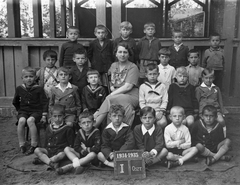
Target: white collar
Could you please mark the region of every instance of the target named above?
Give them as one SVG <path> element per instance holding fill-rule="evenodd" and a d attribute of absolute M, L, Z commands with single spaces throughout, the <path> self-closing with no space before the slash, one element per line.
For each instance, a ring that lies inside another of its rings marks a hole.
<path fill-rule="evenodd" d="M 130 125 L 126 125 L 128 124 L 122 122 L 117 131 L 115 128 L 116 127 L 114 127 L 112 122 L 108 125 L 107 125 L 106 129 L 110 128 L 116 132 L 117 134 L 123 127 L 127 127 Z"/>
<path fill-rule="evenodd" d="M 170 65 L 168 64 L 165 66 L 163 66 L 160 62 L 159 66 L 163 69 L 167 69 Z"/>
<path fill-rule="evenodd" d="M 58 88 L 63 92 L 67 89 L 70 88 L 72 88 L 71 82 L 70 84 L 69 81 L 65 89 L 62 89 L 61 85 L 60 87 L 60 83 L 55 86 Z"/>
<path fill-rule="evenodd" d="M 178 45 L 176 44 L 174 44 L 175 49 L 176 48 L 181 48 L 179 47 L 183 45 L 183 43 L 182 43 Z"/>
<path fill-rule="evenodd" d="M 153 123 L 152 129 L 151 127 L 148 131 L 142 123 L 141 129 L 144 136 L 147 132 L 148 132 L 150 136 L 152 135 L 155 129 L 155 125 Z"/>
<path fill-rule="evenodd" d="M 212 82 L 211 87 L 205 86 L 207 85 L 203 82 L 202 81 L 201 87 L 207 87 L 209 89 L 213 89 L 211 88 L 215 86 L 215 84 L 213 84 Z"/>

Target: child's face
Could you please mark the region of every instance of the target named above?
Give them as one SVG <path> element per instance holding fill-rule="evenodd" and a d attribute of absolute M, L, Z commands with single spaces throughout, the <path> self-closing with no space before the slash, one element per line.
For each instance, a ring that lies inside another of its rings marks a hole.
<path fill-rule="evenodd" d="M 181 110 L 172 110 L 170 116 L 170 118 L 173 124 L 177 127 L 181 125 L 185 117 L 184 116 L 184 115 Z"/>
<path fill-rule="evenodd" d="M 69 29 L 67 33 L 67 39 L 68 37 L 70 41 L 76 41 L 78 39 L 79 35 L 79 34 L 78 30 L 74 29 Z"/>
<path fill-rule="evenodd" d="M 58 79 L 60 83 L 68 84 L 66 83 L 68 83 L 70 79 L 70 75 L 63 71 L 60 71 L 58 74 Z"/>
<path fill-rule="evenodd" d="M 173 33 L 172 39 L 174 42 L 174 43 L 178 45 L 182 43 L 182 33 L 174 32 L 176 33 Z"/>
<path fill-rule="evenodd" d="M 89 133 L 92 129 L 93 125 L 93 120 L 92 120 L 89 118 L 82 118 L 80 122 L 79 121 L 79 125 L 85 132 Z"/>
<path fill-rule="evenodd" d="M 97 85 L 99 81 L 99 77 L 98 74 L 92 74 L 88 75 L 88 76 L 87 80 L 90 85 Z"/>
<path fill-rule="evenodd" d="M 57 58 L 51 58 L 51 56 L 47 56 L 45 59 L 46 65 L 46 67 L 51 68 L 53 68 L 54 67 L 57 60 L 55 59 Z"/>
<path fill-rule="evenodd" d="M 124 27 L 120 29 L 120 31 L 121 37 L 125 38 L 125 39 L 129 37 L 129 36 L 132 32 L 132 30 L 130 29 L 124 28 Z"/>
<path fill-rule="evenodd" d="M 221 41 L 220 42 L 220 37 L 218 36 L 212 36 L 210 42 L 212 47 L 214 48 L 218 48 Z"/>
<path fill-rule="evenodd" d="M 187 82 L 188 78 L 189 77 L 180 73 L 179 72 L 176 76 L 177 81 L 179 85 L 185 85 Z"/>
<path fill-rule="evenodd" d="M 24 83 L 26 87 L 30 87 L 34 84 L 36 76 L 32 73 L 28 72 L 25 71 L 23 75 L 22 76 L 23 83 Z"/>
<path fill-rule="evenodd" d="M 210 74 L 208 75 L 206 75 L 202 77 L 202 79 L 205 85 L 209 87 L 211 87 L 212 84 L 214 80 L 214 76 Z"/>
<path fill-rule="evenodd" d="M 85 55 L 86 54 L 75 54 L 74 58 L 73 56 L 73 61 L 75 62 L 77 66 L 81 66 L 81 67 L 86 63 L 87 59 Z"/>
<path fill-rule="evenodd" d="M 190 53 L 188 59 L 188 60 L 192 66 L 197 66 L 199 61 L 198 53 Z"/>
<path fill-rule="evenodd" d="M 154 37 L 153 36 L 155 33 L 155 28 L 151 26 L 146 27 L 144 30 L 144 34 L 145 32 L 146 36 L 150 37 Z"/>
<path fill-rule="evenodd" d="M 121 111 L 119 111 L 111 113 L 109 117 L 112 123 L 115 127 L 119 127 L 121 124 L 123 120 L 124 116 Z"/>
<path fill-rule="evenodd" d="M 170 59 L 171 58 L 167 55 L 165 55 L 161 54 L 159 57 L 159 59 L 161 63 L 163 66 L 167 66 Z"/>
<path fill-rule="evenodd" d="M 51 118 L 54 123 L 58 125 L 60 125 L 63 121 L 64 119 L 64 115 L 61 111 L 55 110 L 52 112 L 52 117 Z"/>
<path fill-rule="evenodd" d="M 97 38 L 99 41 L 103 41 L 106 37 L 107 34 L 105 30 L 101 29 L 97 29 L 95 33 L 94 33 Z"/>
<path fill-rule="evenodd" d="M 144 115 L 140 118 L 142 123 L 147 130 L 151 129 L 156 120 L 155 116 L 151 113 L 148 113 Z"/>
<path fill-rule="evenodd" d="M 157 81 L 157 77 L 158 79 L 159 74 L 157 69 L 149 70 L 147 69 L 146 75 L 145 73 L 147 80 L 148 78 L 149 83 L 151 83 L 155 84 Z"/>
<path fill-rule="evenodd" d="M 213 113 L 213 112 L 207 110 L 206 109 L 202 115 L 203 122 L 208 126 L 211 126 L 217 118 Z"/>

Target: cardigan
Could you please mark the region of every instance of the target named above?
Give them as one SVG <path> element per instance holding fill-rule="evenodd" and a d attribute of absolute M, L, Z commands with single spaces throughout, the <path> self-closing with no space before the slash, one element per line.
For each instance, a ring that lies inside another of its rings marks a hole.
<path fill-rule="evenodd" d="M 104 42 L 103 46 L 101 46 L 98 39 L 96 39 L 91 42 L 89 47 L 88 50 L 88 57 L 92 65 L 92 68 L 97 70 L 100 73 L 107 73 L 113 61 L 113 45 L 111 40 L 107 39 L 104 40 Z"/>
<path fill-rule="evenodd" d="M 142 128 L 142 124 L 135 126 L 134 131 L 133 131 L 136 144 L 137 148 L 140 150 L 146 151 L 150 152 L 153 148 L 154 149 L 158 152 L 156 153 L 160 153 L 164 146 L 164 142 L 162 129 L 160 126 L 156 126 L 152 134 L 147 137 L 147 134 L 143 135 Z"/>
<path fill-rule="evenodd" d="M 169 64 L 177 69 L 179 67 L 183 66 L 187 66 L 188 64 L 188 60 L 187 55 L 188 57 L 189 48 L 187 46 L 181 45 L 178 51 L 177 52 L 174 46 L 174 45 L 172 45 L 169 47 L 170 53 L 171 51 Z"/>
<path fill-rule="evenodd" d="M 156 83 L 154 89 L 152 87 L 150 83 L 148 82 L 146 82 L 142 84 L 139 89 L 139 105 L 141 109 L 145 107 L 145 106 L 149 106 L 155 109 L 156 112 L 162 111 L 166 111 L 166 109 L 168 102 L 168 96 L 167 87 L 163 84 L 159 82 Z"/>
<path fill-rule="evenodd" d="M 75 139 L 74 146 L 74 150 L 80 154 L 84 155 L 84 156 L 91 152 L 93 152 L 97 154 L 100 150 L 101 146 L 100 137 L 100 131 L 96 128 L 93 127 L 89 135 L 86 135 L 85 131 L 83 129 L 79 129 L 79 130 Z M 81 143 L 84 143 L 87 148 L 87 150 L 83 150 L 82 146 L 81 148 Z"/>
<path fill-rule="evenodd" d="M 105 88 L 103 86 L 99 86 L 95 89 L 93 90 L 90 85 L 88 85 L 83 88 L 83 89 L 81 97 L 82 98 L 82 102 L 83 110 L 87 108 L 91 113 L 95 113 L 98 110 L 105 99 L 107 95 Z"/>
<path fill-rule="evenodd" d="M 74 133 L 73 129 L 65 124 L 64 124 L 57 129 L 55 129 L 51 126 L 53 125 L 51 124 L 47 127 L 45 135 L 45 147 L 48 152 L 48 156 L 51 157 L 58 154 L 60 152 L 64 152 L 64 148 L 68 146 L 70 147 L 73 145 L 74 139 Z"/>
<path fill-rule="evenodd" d="M 33 85 L 32 87 L 28 88 L 27 89 L 24 83 L 16 88 L 16 91 L 12 103 L 18 112 L 30 112 L 30 113 L 34 112 L 38 112 L 42 113 L 47 114 L 48 110 L 48 100 L 45 93 L 43 88 L 38 85 Z"/>
<path fill-rule="evenodd" d="M 219 48 L 215 49 L 211 47 L 209 49 L 205 50 L 204 56 L 203 59 L 203 67 L 206 68 L 211 68 L 215 70 L 223 70 L 224 66 L 224 57 L 223 48 L 222 50 L 219 46 Z"/>
<path fill-rule="evenodd" d="M 222 125 L 217 122 L 214 122 L 212 126 L 212 129 L 209 133 L 208 131 L 203 121 L 203 120 L 200 119 L 193 124 L 192 133 L 192 145 L 194 146 L 199 143 L 200 143 L 211 151 L 215 153 L 218 146 L 218 144 L 224 140 L 223 128 Z"/>

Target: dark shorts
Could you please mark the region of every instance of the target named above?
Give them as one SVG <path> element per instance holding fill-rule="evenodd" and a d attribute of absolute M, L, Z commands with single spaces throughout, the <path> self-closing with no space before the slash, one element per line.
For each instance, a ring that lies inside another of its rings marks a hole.
<path fill-rule="evenodd" d="M 42 117 L 42 113 L 40 112 L 26 112 L 20 111 L 22 112 L 18 112 L 17 118 L 18 120 L 22 117 L 24 117 L 26 120 L 30 117 L 34 117 L 35 119 L 35 123 L 39 123 Z"/>
<path fill-rule="evenodd" d="M 167 148 L 168 152 L 170 152 L 174 154 L 181 155 L 182 155 L 182 154 L 184 150 L 185 149 L 171 148 Z"/>
<path fill-rule="evenodd" d="M 185 115 L 186 117 L 190 115 L 194 116 L 192 115 L 194 115 L 194 111 L 192 110 L 186 110 L 185 108 Z"/>

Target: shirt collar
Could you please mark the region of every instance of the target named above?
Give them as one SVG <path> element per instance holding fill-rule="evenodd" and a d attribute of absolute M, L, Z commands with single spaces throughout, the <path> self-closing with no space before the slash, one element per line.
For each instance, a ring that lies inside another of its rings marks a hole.
<path fill-rule="evenodd" d="M 174 44 L 174 47 L 177 48 L 179 48 L 184 44 L 182 43 L 178 45 L 176 44 Z"/>
<path fill-rule="evenodd" d="M 72 87 L 71 83 L 68 82 L 66 89 L 71 88 L 72 88 Z M 61 91 L 65 91 L 61 88 L 60 83 L 55 86 L 60 89 Z"/>
<path fill-rule="evenodd" d="M 57 129 L 61 127 L 64 123 L 63 121 L 60 125 L 56 125 L 56 123 L 54 122 L 51 124 L 53 129 Z"/>
<path fill-rule="evenodd" d="M 142 123 L 141 129 L 142 129 L 143 136 L 144 135 L 148 132 L 150 136 L 152 135 L 155 129 L 155 125 L 152 126 L 152 129 L 151 127 L 148 131 Z"/>
<path fill-rule="evenodd" d="M 212 51 L 218 51 L 222 48 L 219 47 L 215 49 L 216 48 L 210 47 L 209 50 Z"/>
<path fill-rule="evenodd" d="M 130 125 L 126 125 L 128 124 L 122 122 L 121 125 L 120 125 L 118 130 L 114 129 L 116 128 L 114 127 L 112 121 L 106 128 L 106 129 L 110 128 L 116 132 L 117 134 L 123 127 L 127 127 Z"/>
<path fill-rule="evenodd" d="M 145 39 L 149 41 L 149 40 L 146 35 L 145 37 L 144 35 L 143 39 Z M 157 37 L 153 37 L 151 41 L 155 40 L 156 38 Z"/>
<path fill-rule="evenodd" d="M 188 67 L 196 67 L 194 68 L 200 67 L 198 65 L 194 66 L 190 64 L 189 65 Z"/>
<path fill-rule="evenodd" d="M 215 86 L 215 84 L 213 84 L 212 82 L 211 87 L 205 86 L 207 85 L 203 82 L 202 81 L 201 87 L 207 87 L 209 89 L 213 89 L 211 88 Z"/>
<path fill-rule="evenodd" d="M 168 63 L 166 66 L 163 66 L 160 62 L 159 67 L 161 67 L 162 69 L 166 69 L 170 66 L 169 65 Z"/>
<path fill-rule="evenodd" d="M 181 130 L 182 131 L 183 124 L 182 126 L 182 124 L 178 127 L 176 127 L 172 122 L 172 127 L 173 125 L 172 130 L 174 132 L 178 131 L 176 130 Z"/>

